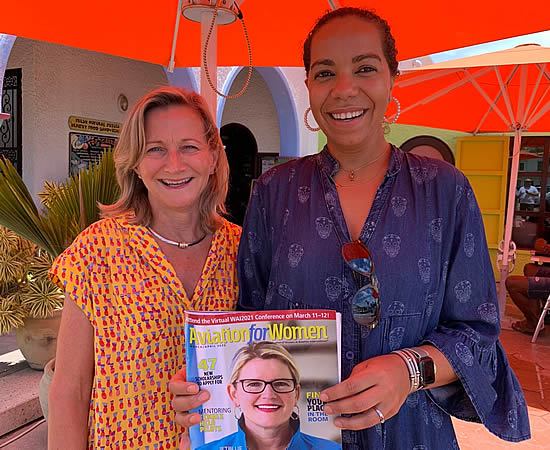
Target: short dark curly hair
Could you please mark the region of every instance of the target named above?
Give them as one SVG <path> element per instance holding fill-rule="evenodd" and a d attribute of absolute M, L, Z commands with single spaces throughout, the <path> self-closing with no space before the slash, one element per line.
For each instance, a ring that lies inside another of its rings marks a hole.
<path fill-rule="evenodd" d="M 371 10 L 354 7 L 344 7 L 328 12 L 320 17 L 308 35 L 303 46 L 303 60 L 306 73 L 308 76 L 311 63 L 311 46 L 312 40 L 317 31 L 324 25 L 334 19 L 348 17 L 357 17 L 362 19 L 377 26 L 380 31 L 381 35 L 384 54 L 391 73 L 394 77 L 398 75 L 398 70 L 397 51 L 394 37 L 391 33 L 390 27 L 387 22 Z"/>

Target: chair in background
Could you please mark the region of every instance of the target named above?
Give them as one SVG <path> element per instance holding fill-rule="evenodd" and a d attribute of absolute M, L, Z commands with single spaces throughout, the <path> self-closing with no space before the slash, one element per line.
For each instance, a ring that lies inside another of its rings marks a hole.
<path fill-rule="evenodd" d="M 550 310 L 550 295 L 549 295 L 543 308 L 536 328 L 532 338 L 531 343 L 535 343 L 541 329 L 543 328 L 547 312 Z"/>

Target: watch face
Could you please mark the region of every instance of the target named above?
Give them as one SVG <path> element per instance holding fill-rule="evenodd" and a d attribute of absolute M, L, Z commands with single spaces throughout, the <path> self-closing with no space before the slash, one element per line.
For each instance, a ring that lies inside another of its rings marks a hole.
<path fill-rule="evenodd" d="M 425 361 L 420 361 L 419 367 L 421 374 L 421 378 L 423 386 L 426 386 L 435 383 L 435 369 L 434 364 L 431 358 Z"/>

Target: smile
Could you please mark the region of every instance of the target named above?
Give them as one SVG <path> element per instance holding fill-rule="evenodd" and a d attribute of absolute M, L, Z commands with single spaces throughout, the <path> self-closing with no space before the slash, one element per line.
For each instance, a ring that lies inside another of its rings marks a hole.
<path fill-rule="evenodd" d="M 335 120 L 349 120 L 354 119 L 361 116 L 365 113 L 365 110 L 359 110 L 357 111 L 352 111 L 340 113 L 329 113 L 330 116 Z"/>
<path fill-rule="evenodd" d="M 192 179 L 191 177 L 180 180 L 160 180 L 164 185 L 172 187 L 176 187 L 184 185 L 189 183 Z"/>
<path fill-rule="evenodd" d="M 269 412 L 277 410 L 281 408 L 281 406 L 277 405 L 257 405 L 256 408 L 261 409 L 259 410 Z"/>

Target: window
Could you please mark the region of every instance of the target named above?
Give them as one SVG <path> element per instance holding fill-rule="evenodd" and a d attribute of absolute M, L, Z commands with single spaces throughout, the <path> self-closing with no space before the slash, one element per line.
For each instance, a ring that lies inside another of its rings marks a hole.
<path fill-rule="evenodd" d="M 9 113 L 11 117 L 9 120 L 4 120 L 0 128 L 0 156 L 3 156 L 10 160 L 20 175 L 22 172 L 22 140 L 21 85 L 21 69 L 9 69 L 5 71 L 2 89 L 1 98 L 2 112 Z"/>
<path fill-rule="evenodd" d="M 514 220 L 512 238 L 520 248 L 533 248 L 535 239 L 541 237 L 550 242 L 550 137 L 532 136 L 522 137 L 519 169 L 516 189 L 516 198 L 514 210 Z M 510 142 L 510 155 L 512 154 L 513 142 Z"/>

